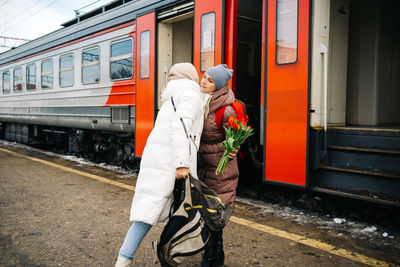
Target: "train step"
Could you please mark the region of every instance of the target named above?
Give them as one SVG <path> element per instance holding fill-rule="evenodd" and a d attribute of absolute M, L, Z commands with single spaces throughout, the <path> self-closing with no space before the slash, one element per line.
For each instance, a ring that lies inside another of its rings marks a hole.
<path fill-rule="evenodd" d="M 336 192 L 335 194 L 345 195 L 351 197 L 385 203 L 387 202 L 400 204 L 400 129 L 393 128 L 389 129 L 365 127 L 336 127 L 328 129 L 327 138 L 327 152 L 326 157 L 317 161 L 315 166 L 310 173 L 310 189 L 317 191 Z"/>
<path fill-rule="evenodd" d="M 310 190 L 321 193 L 326 194 L 332 195 L 349 198 L 353 199 L 357 199 L 362 201 L 366 201 L 386 206 L 399 207 L 400 207 L 400 202 L 399 200 L 391 199 L 380 199 L 379 197 L 372 195 L 365 195 L 355 194 L 351 192 L 347 192 L 338 190 L 334 190 L 327 188 L 320 187 L 316 186 L 317 187 L 310 187 Z"/>
<path fill-rule="evenodd" d="M 396 150 L 382 149 L 366 148 L 354 147 L 350 147 L 334 145 L 328 145 L 327 148 L 330 149 L 345 150 L 352 151 L 356 151 L 374 153 L 389 154 L 400 155 L 400 151 Z"/>
<path fill-rule="evenodd" d="M 319 169 L 330 170 L 338 172 L 344 172 L 358 174 L 373 176 L 383 177 L 390 178 L 399 179 L 400 181 L 400 174 L 389 172 L 373 170 L 358 169 L 353 167 L 344 167 L 328 165 L 321 164 L 317 167 L 319 167 Z"/>
<path fill-rule="evenodd" d="M 391 151 L 400 151 L 400 129 L 395 128 L 391 129 L 361 127 L 357 128 L 345 127 L 336 127 L 334 128 L 329 128 L 327 138 L 327 144 L 330 145 L 346 147 L 354 147 L 368 149 L 386 150 Z"/>
<path fill-rule="evenodd" d="M 328 190 L 332 190 L 338 192 L 345 192 L 348 194 L 362 196 L 379 200 L 400 203 L 400 175 L 391 173 L 383 172 L 369 171 L 360 169 L 339 167 L 321 164 L 317 170 L 311 171 L 310 179 L 310 188 L 324 188 Z"/>
<path fill-rule="evenodd" d="M 353 168 L 375 173 L 388 173 L 400 176 L 400 151 L 395 150 L 391 150 L 351 147 L 337 146 L 331 145 L 327 147 L 328 155 L 322 164 L 328 165 L 334 167 L 349 169 Z"/>

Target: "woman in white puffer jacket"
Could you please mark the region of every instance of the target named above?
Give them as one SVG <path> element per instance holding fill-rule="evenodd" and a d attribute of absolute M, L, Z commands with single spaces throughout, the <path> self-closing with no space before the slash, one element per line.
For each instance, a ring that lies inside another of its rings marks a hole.
<path fill-rule="evenodd" d="M 199 85 L 199 79 L 195 67 L 189 63 L 180 63 L 172 66 L 169 73 L 167 85 L 161 95 L 162 106 L 158 113 L 155 125 L 147 140 L 142 157 L 134 196 L 131 209 L 130 220 L 134 221 L 127 234 L 124 242 L 120 250 L 116 266 L 128 266 L 132 260 L 136 250 L 144 237 L 153 225 L 167 220 L 169 212 L 173 199 L 173 190 L 176 179 L 184 178 L 189 173 L 197 178 L 197 153 L 196 148 L 199 144 L 204 122 L 203 97 Z M 185 125 L 186 133 L 183 124 Z"/>

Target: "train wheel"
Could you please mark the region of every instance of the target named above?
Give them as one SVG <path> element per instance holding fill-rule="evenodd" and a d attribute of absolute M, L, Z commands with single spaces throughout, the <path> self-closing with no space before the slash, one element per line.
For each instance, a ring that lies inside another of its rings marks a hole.
<path fill-rule="evenodd" d="M 130 160 L 126 160 L 124 163 L 125 168 L 126 168 L 131 171 L 139 171 L 140 162 L 141 161 L 137 159 L 134 159 Z"/>

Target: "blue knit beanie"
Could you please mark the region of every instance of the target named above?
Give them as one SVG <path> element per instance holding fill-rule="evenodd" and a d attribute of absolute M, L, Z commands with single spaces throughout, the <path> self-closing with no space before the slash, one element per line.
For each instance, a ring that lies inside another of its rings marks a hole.
<path fill-rule="evenodd" d="M 228 82 L 231 78 L 233 74 L 233 70 L 228 68 L 226 64 L 221 64 L 207 69 L 205 73 L 210 76 L 213 80 L 216 86 L 217 91 L 218 90 L 224 87 Z"/>

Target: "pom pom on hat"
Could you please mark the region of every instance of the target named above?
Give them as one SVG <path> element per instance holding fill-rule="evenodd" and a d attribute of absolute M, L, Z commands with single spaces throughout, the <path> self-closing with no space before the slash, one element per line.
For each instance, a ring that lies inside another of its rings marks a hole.
<path fill-rule="evenodd" d="M 213 80 L 216 86 L 217 91 L 218 90 L 224 87 L 228 82 L 231 78 L 233 74 L 233 70 L 228 68 L 226 64 L 222 64 L 215 66 L 208 69 L 205 73 L 210 76 Z"/>

